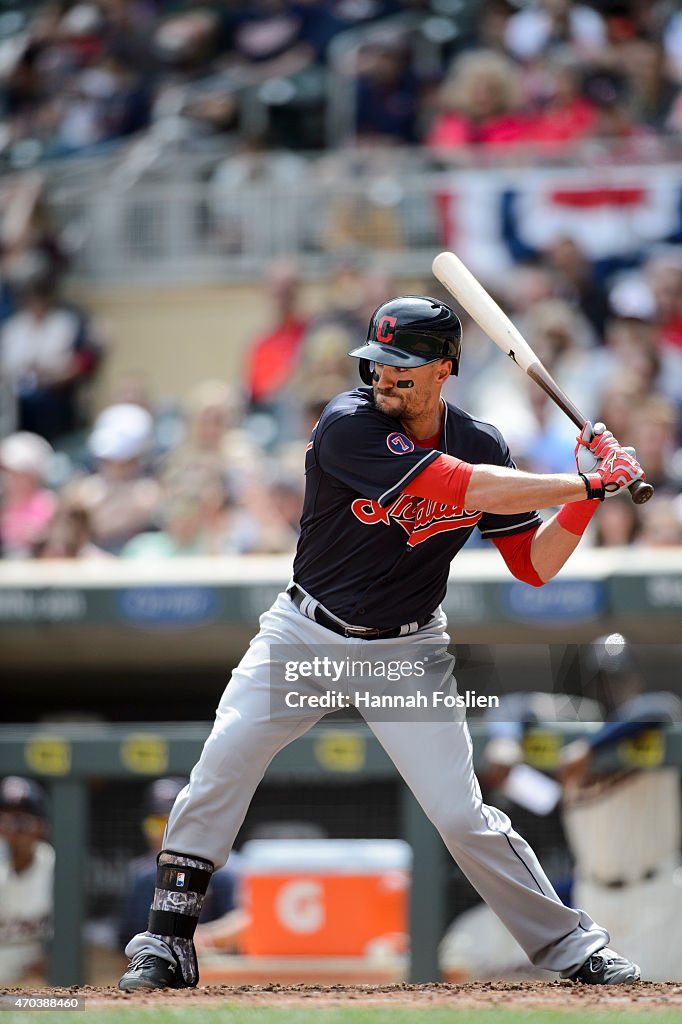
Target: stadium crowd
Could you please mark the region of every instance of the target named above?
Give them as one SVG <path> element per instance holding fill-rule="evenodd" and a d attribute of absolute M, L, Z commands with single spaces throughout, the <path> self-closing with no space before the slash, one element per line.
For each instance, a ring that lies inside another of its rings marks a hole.
<path fill-rule="evenodd" d="M 41 160 L 89 155 L 174 121 L 189 139 L 222 132 L 237 145 L 218 172 L 229 176 L 250 146 L 265 161 L 285 130 L 288 151 L 321 145 L 328 73 L 354 80 L 356 118 L 350 128 L 355 144 L 411 146 L 441 162 L 469 166 L 533 152 L 549 163 L 591 140 L 610 140 L 613 159 L 655 160 L 682 132 L 682 15 L 667 3 L 614 0 L 593 5 L 554 0 L 458 5 L 442 0 L 354 0 L 169 5 L 135 0 L 26 4 L 0 17 L 0 157 L 11 170 Z M 90 392 L 108 343 L 88 311 L 65 299 L 64 280 L 70 265 L 69 233 L 56 227 L 41 177 L 25 170 L 4 210 L 0 232 L 0 547 L 3 557 L 133 558 L 226 553 L 289 553 L 295 547 L 302 496 L 303 454 L 312 425 L 332 395 L 357 383 L 355 363 L 345 355 L 363 337 L 371 310 L 402 288 L 359 255 L 338 259 L 318 308 L 302 299 L 295 259 L 272 262 L 261 334 L 250 340 L 240 381 L 207 380 L 174 401 L 158 404 L 136 366 L 112 384 L 96 417 Z M 682 252 L 679 238 L 643 253 L 629 268 L 600 265 L 566 233 L 541 250 L 517 252 L 515 268 L 496 284 L 496 294 L 566 390 L 636 450 L 658 492 L 655 501 L 640 508 L 621 498 L 604 505 L 588 536 L 591 544 L 679 545 L 682 541 Z M 571 470 L 574 431 L 534 385 L 512 374 L 493 346 L 477 344 L 475 326 L 467 324 L 461 376 L 450 383 L 446 396 L 502 429 L 521 468 L 550 472 Z M 265 134 L 253 138 L 247 95 L 287 116 L 267 118 Z M 360 31 L 352 59 L 334 40 L 351 29 Z M 420 290 L 434 293 L 432 278 Z"/>
<path fill-rule="evenodd" d="M 0 21 L 0 152 L 8 162 L 23 166 L 39 158 L 90 153 L 170 120 L 192 136 L 252 130 L 254 106 L 266 108 L 270 141 L 292 148 L 319 149 L 325 144 L 325 109 L 340 78 L 352 79 L 356 91 L 355 116 L 344 128 L 353 138 L 404 144 L 424 143 L 442 154 L 490 148 L 498 155 L 511 146 L 539 146 L 545 155 L 588 137 L 611 137 L 634 151 L 646 152 L 660 132 L 677 133 L 682 126 L 682 14 L 666 0 L 604 0 L 577 4 L 568 0 L 488 0 L 484 4 L 449 0 L 265 0 L 170 4 L 155 0 L 56 0 L 12 6 Z"/>
<path fill-rule="evenodd" d="M 109 402 L 90 426 L 79 424 L 78 384 L 86 386 L 102 352 L 85 312 L 61 305 L 52 291 L 49 310 L 35 308 L 36 283 L 32 276 L 18 291 L 19 309 L 0 326 L 0 366 L 14 394 L 17 427 L 0 442 L 1 487 L 0 526 L 3 557 L 131 558 L 230 553 L 287 553 L 295 547 L 302 498 L 304 450 L 312 427 L 327 401 L 337 392 L 356 385 L 355 364 L 345 353 L 364 336 L 369 315 L 383 296 L 396 291 L 395 283 L 356 265 L 340 265 L 328 287 L 335 304 L 325 303 L 323 313 L 313 314 L 301 304 L 295 263 L 274 263 L 269 274 L 270 311 L 261 335 L 252 339 L 240 383 L 207 380 L 189 391 L 180 405 L 156 407 L 141 376 L 133 373 L 115 383 Z M 509 294 L 500 297 L 550 370 L 627 443 L 635 444 L 657 493 L 655 501 L 639 508 L 623 497 L 607 502 L 596 518 L 590 541 L 595 544 L 675 545 L 682 543 L 682 452 L 678 427 L 682 402 L 682 263 L 653 260 L 634 278 L 602 293 L 575 251 L 566 242 L 552 265 L 519 268 L 509 280 Z M 542 472 L 571 471 L 574 428 L 524 375 L 513 375 L 492 346 L 477 343 L 475 326 L 467 323 L 461 374 L 448 385 L 448 396 L 504 430 L 520 467 Z M 55 407 L 67 409 L 57 430 L 50 414 Z M 11 345 L 16 335 L 26 335 L 23 344 Z"/>

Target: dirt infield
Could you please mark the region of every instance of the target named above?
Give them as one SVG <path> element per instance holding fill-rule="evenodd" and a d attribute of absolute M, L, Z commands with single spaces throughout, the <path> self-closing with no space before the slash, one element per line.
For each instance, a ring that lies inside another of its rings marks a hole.
<path fill-rule="evenodd" d="M 343 985 L 208 985 L 188 990 L 135 993 L 123 993 L 113 987 L 89 986 L 32 990 L 30 994 L 54 997 L 79 995 L 86 998 L 89 1009 L 121 1008 L 125 1005 L 189 1007 L 196 1008 L 223 1003 L 277 1007 L 334 1007 L 353 1001 L 354 1006 L 412 1007 L 451 1006 L 462 1008 L 491 1008 L 575 1010 L 615 1009 L 679 1009 L 682 1018 L 682 983 L 643 983 L 627 986 L 594 986 L 576 985 L 570 982 L 481 982 L 458 985 L 445 984 Z M 27 995 L 27 989 L 0 988 L 0 995 Z"/>

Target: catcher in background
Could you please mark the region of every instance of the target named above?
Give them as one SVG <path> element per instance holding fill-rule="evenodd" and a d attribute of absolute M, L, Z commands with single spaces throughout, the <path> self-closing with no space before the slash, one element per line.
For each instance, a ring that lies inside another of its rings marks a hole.
<path fill-rule="evenodd" d="M 605 774 L 592 771 L 593 756 L 621 741 L 646 736 L 655 747 L 660 741 L 660 732 L 667 724 L 682 723 L 682 699 L 670 692 L 643 692 L 633 647 L 618 633 L 596 639 L 589 650 L 587 668 L 598 698 L 603 705 L 608 719 L 600 730 L 565 746 L 562 752 L 563 824 L 575 862 L 573 898 L 576 905 L 586 904 L 609 931 L 615 944 L 638 963 L 645 978 L 659 981 L 682 980 L 682 840 L 680 770 L 670 766 L 622 770 Z"/>

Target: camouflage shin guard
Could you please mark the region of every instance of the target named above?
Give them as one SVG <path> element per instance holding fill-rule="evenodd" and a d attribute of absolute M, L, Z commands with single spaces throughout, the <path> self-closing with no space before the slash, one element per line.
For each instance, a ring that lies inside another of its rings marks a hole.
<path fill-rule="evenodd" d="M 177 958 L 185 986 L 195 987 L 200 979 L 193 937 L 200 914 L 209 880 L 214 869 L 211 862 L 199 858 L 177 854 L 171 851 L 162 851 L 157 858 L 157 875 L 156 886 L 149 916 L 148 931 L 162 938 Z"/>

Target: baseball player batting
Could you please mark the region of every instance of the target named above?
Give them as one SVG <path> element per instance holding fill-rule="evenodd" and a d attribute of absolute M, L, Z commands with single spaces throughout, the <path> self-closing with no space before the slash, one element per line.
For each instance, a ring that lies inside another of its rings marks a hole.
<path fill-rule="evenodd" d="M 345 655 L 369 657 L 376 640 L 418 653 L 428 645 L 449 643 L 441 602 L 446 592 L 450 564 L 475 527 L 498 548 L 514 577 L 539 587 L 555 575 L 569 558 L 601 500 L 644 477 L 640 464 L 605 428 L 584 427 L 576 445 L 577 473 L 544 475 L 517 471 L 500 431 L 441 398 L 442 385 L 460 367 L 461 323 L 452 308 L 430 297 L 404 296 L 385 301 L 372 315 L 366 342 L 348 354 L 358 359 L 363 386 L 339 395 L 327 405 L 307 444 L 305 500 L 291 584 L 260 619 L 260 628 L 222 696 L 212 731 L 188 783 L 175 800 L 158 860 L 157 881 L 146 932 L 134 936 L 125 949 L 132 962 L 118 984 L 122 990 L 195 987 L 199 977 L 193 937 L 211 874 L 225 863 L 256 788 L 276 752 L 311 728 L 326 712 L 308 708 L 294 718 L 271 715 L 273 688 L 285 693 L 286 681 L 272 672 L 271 648 L 275 645 L 341 645 Z M 583 910 L 566 907 L 558 898 L 531 848 L 499 810 L 484 804 L 473 769 L 471 740 L 466 723 L 453 709 L 452 718 L 435 721 L 367 721 L 467 877 L 521 945 L 534 965 L 589 984 L 622 984 L 639 980 L 639 967 L 608 948 L 609 934 Z M 559 506 L 561 510 L 543 523 L 533 509 Z"/>

